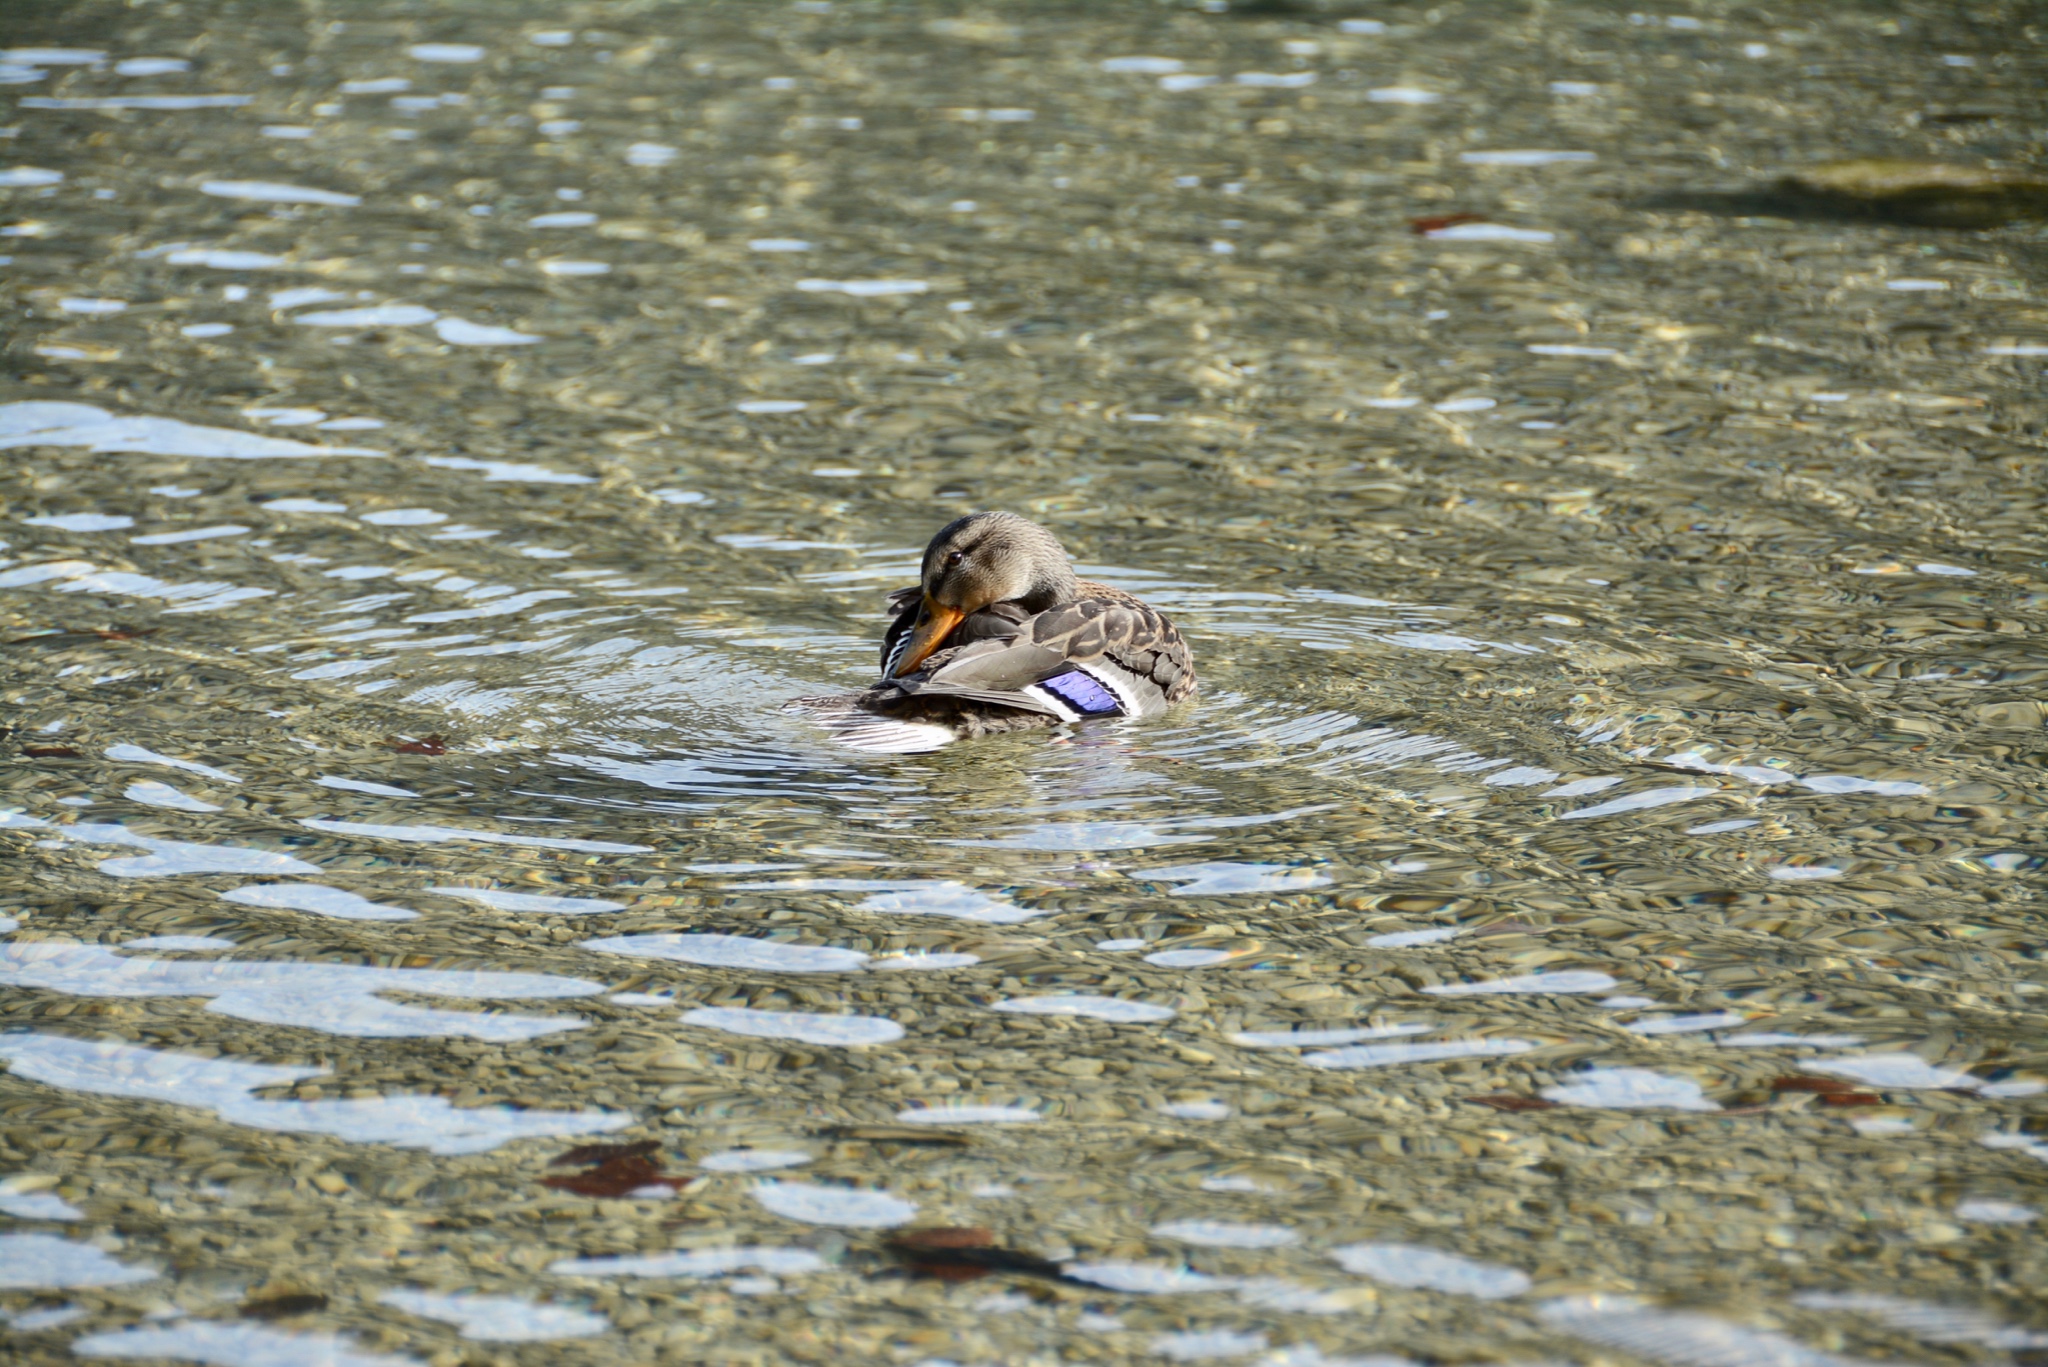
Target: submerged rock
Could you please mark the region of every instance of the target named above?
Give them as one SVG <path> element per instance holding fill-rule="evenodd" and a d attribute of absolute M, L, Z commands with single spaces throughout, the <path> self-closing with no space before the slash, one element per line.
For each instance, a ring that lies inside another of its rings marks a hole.
<path fill-rule="evenodd" d="M 1833 161 L 1791 172 L 1774 181 L 1736 190 L 1674 190 L 1636 201 L 1635 208 L 1704 212 L 1725 216 L 1770 217 L 1798 220 L 1872 222 L 1955 229 L 1988 229 L 2019 219 L 2048 218 L 2048 180 L 2013 171 L 1910 159 L 1872 157 Z"/>
<path fill-rule="evenodd" d="M 1855 158 L 1819 164 L 1788 175 L 1776 184 L 1780 192 L 1820 200 L 1838 209 L 1927 226 L 1969 228 L 1991 228 L 2018 218 L 2048 217 L 2048 180 L 1993 168 L 1895 158 Z"/>

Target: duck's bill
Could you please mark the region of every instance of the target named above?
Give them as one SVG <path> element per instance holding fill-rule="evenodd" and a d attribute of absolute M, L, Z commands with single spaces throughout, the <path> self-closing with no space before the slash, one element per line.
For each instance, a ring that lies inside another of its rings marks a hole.
<path fill-rule="evenodd" d="M 964 612 L 937 604 L 927 595 L 923 600 L 922 607 L 909 641 L 894 672 L 894 677 L 900 677 L 916 670 L 926 658 L 940 648 L 950 633 L 963 620 Z"/>

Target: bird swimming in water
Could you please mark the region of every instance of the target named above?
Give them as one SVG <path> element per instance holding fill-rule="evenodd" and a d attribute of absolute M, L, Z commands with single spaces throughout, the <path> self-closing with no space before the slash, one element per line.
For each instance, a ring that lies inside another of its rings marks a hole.
<path fill-rule="evenodd" d="M 1091 717 L 1149 717 L 1194 695 L 1197 685 L 1191 652 L 1172 622 L 1131 593 L 1076 577 L 1062 546 L 1049 530 L 1013 513 L 981 511 L 942 527 L 923 552 L 920 583 L 890 595 L 893 620 L 883 636 L 881 679 L 858 694 L 840 698 L 799 700 L 796 705 L 821 717 L 843 743 L 858 749 L 900 752 L 934 749 L 955 739 L 1069 724 Z"/>

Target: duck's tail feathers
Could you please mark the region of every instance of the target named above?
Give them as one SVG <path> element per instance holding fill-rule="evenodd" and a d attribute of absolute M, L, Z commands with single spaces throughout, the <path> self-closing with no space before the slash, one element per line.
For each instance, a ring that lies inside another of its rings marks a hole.
<path fill-rule="evenodd" d="M 958 730 L 947 725 L 887 717 L 860 709 L 844 698 L 803 698 L 790 703 L 790 710 L 805 712 L 820 724 L 836 743 L 853 750 L 869 753 L 894 754 L 924 753 L 940 749 L 958 738 Z"/>

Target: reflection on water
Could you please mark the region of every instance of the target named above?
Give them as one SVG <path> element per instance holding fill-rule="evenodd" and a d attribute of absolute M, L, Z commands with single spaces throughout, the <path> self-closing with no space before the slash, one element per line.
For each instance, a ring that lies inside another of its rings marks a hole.
<path fill-rule="evenodd" d="M 22 1361 L 123 1357 L 261 1363 L 784 1361 L 1232 1360 L 1258 1363 L 1983 1361 L 2039 1349 L 2043 799 L 2042 274 L 2039 59 L 2020 4 L 1786 10 L 1217 3 L 960 11 L 829 3 L 560 7 L 442 6 L 43 8 L 0 52 L 0 280 L 16 313 L 0 407 L 0 677 L 4 714 L 0 1316 Z M 1087 575 L 1142 593 L 1187 630 L 1206 690 L 1179 714 L 893 755 L 849 751 L 784 704 L 870 679 L 884 611 L 933 529 L 972 507 L 1009 507 L 1053 526 Z M 912 1231 L 980 1256 L 963 1286 L 900 1256 Z"/>

